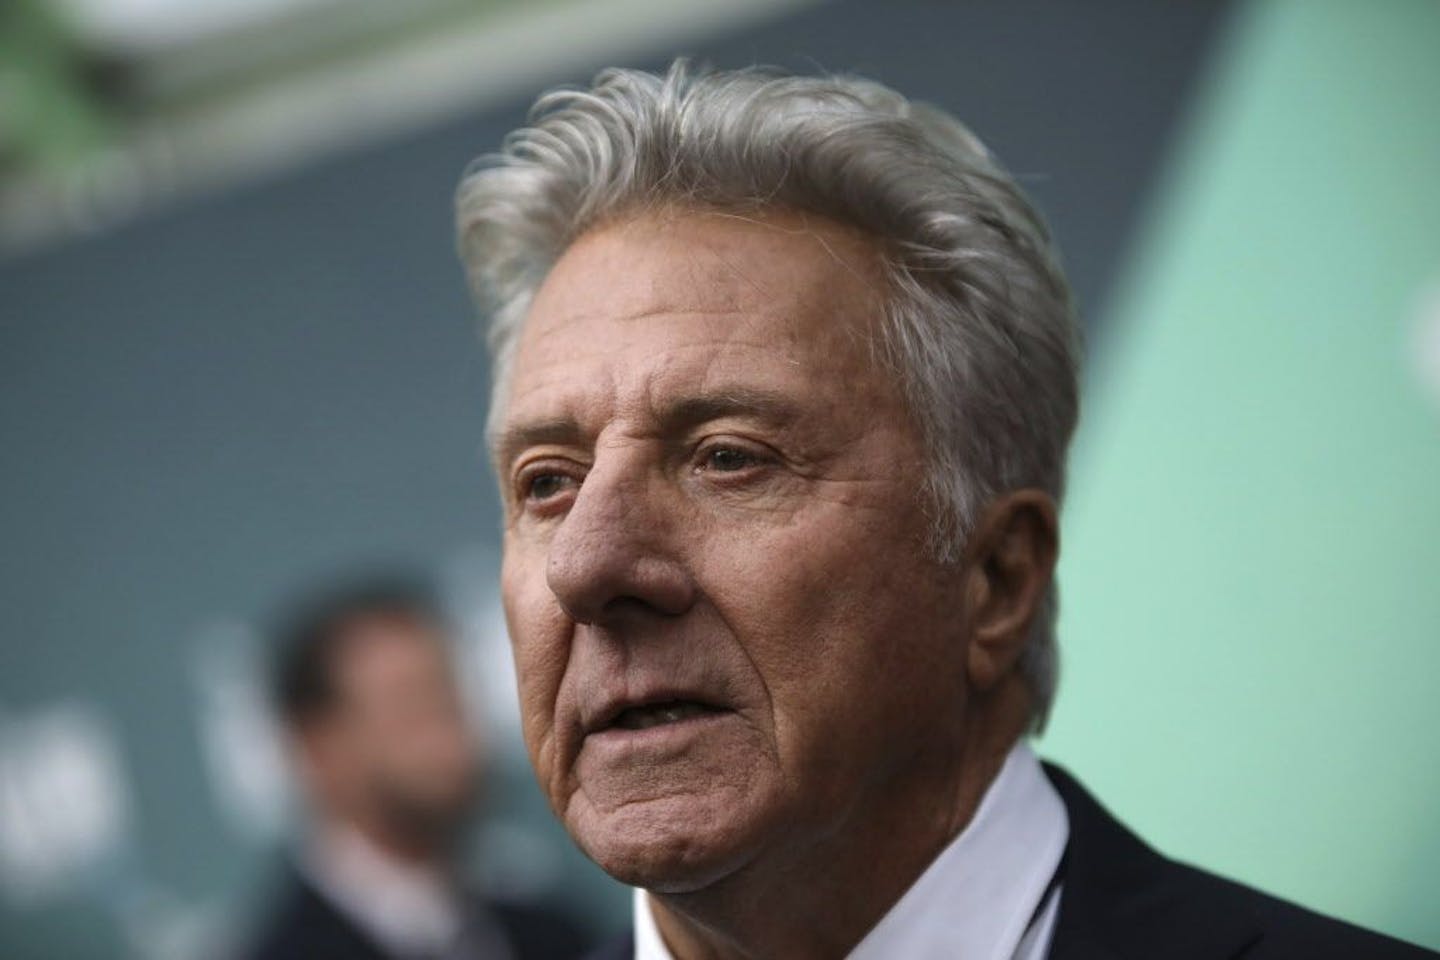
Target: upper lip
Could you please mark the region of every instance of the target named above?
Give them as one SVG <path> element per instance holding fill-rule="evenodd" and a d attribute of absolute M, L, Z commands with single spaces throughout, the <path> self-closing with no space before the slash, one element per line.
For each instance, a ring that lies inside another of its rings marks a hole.
<path fill-rule="evenodd" d="M 729 709 L 717 697 L 704 691 L 677 686 L 665 686 L 634 693 L 608 695 L 599 700 L 591 710 L 586 710 L 582 715 L 582 727 L 585 734 L 598 732 L 610 727 L 625 710 L 671 702 L 685 702 L 696 703 L 712 709 Z"/>

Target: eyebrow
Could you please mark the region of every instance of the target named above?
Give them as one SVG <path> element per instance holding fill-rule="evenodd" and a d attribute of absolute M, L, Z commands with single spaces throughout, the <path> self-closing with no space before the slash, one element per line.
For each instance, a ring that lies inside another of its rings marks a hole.
<path fill-rule="evenodd" d="M 498 434 L 491 446 L 493 460 L 497 468 L 505 470 L 520 452 L 535 446 L 550 444 L 559 445 L 571 444 L 577 441 L 582 431 L 574 418 L 560 417 L 514 424 L 506 428 Z"/>
<path fill-rule="evenodd" d="M 659 423 L 665 428 L 671 431 L 727 417 L 743 417 L 762 421 L 773 426 L 784 426 L 798 419 L 801 413 L 799 406 L 791 399 L 776 392 L 744 387 L 736 387 L 694 396 L 682 397 L 660 409 Z"/>
<path fill-rule="evenodd" d="M 660 407 L 656 420 L 659 433 L 672 433 L 704 423 L 728 417 L 739 417 L 757 420 L 774 427 L 784 427 L 801 418 L 801 408 L 792 399 L 775 392 L 743 387 L 727 388 L 704 394 L 681 397 Z M 544 444 L 566 445 L 580 442 L 585 431 L 574 417 L 559 416 L 515 423 L 501 431 L 492 447 L 496 464 L 504 468 L 523 450 Z"/>

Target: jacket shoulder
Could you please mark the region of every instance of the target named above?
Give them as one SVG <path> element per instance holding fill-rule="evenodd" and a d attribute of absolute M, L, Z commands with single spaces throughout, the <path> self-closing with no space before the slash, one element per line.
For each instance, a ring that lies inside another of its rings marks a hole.
<path fill-rule="evenodd" d="M 1050 960 L 1087 960 L 1092 957 L 1144 958 L 1162 956 L 1175 960 L 1277 960 L 1300 957 L 1310 960 L 1419 960 L 1440 955 L 1314 912 L 1236 882 L 1162 856 L 1127 829 L 1065 771 L 1047 763 L 1046 772 L 1065 804 L 1072 831 L 1066 854 L 1064 886 Z"/>
<path fill-rule="evenodd" d="M 1194 891 L 1193 896 L 1214 905 L 1214 909 L 1254 916 L 1260 936 L 1237 956 L 1250 960 L 1275 960 L 1298 957 L 1326 960 L 1348 958 L 1366 958 L 1370 960 L 1418 960 L 1440 956 L 1431 951 L 1316 912 L 1239 883 L 1191 866 L 1170 861 L 1170 867 L 1177 875 L 1178 884 Z"/>

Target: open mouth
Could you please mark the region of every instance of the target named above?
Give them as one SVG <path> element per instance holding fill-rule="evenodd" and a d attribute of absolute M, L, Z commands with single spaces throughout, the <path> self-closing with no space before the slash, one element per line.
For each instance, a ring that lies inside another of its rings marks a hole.
<path fill-rule="evenodd" d="M 643 730 L 664 725 L 680 723 L 724 712 L 720 708 L 694 701 L 670 700 L 631 707 L 619 712 L 607 726 L 612 729 Z"/>

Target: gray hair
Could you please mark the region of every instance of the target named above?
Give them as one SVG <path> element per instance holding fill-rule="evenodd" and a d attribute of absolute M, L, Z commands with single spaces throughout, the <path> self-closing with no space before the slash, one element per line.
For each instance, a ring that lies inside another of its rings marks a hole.
<path fill-rule="evenodd" d="M 545 94 L 535 103 L 530 125 L 508 135 L 499 154 L 480 158 L 464 175 L 457 194 L 458 242 L 474 291 L 492 317 L 489 338 L 493 360 L 492 434 L 503 402 L 517 335 L 533 295 L 570 242 L 597 223 L 675 204 L 740 212 L 775 206 L 818 215 L 859 228 L 878 240 L 891 293 L 876 354 L 898 377 L 933 459 L 923 489 L 936 520 L 932 547 L 939 562 L 955 562 L 983 506 L 1001 492 L 1033 486 L 1062 498 L 1066 450 L 1077 416 L 1079 336 L 1069 291 L 1042 222 L 1018 188 L 969 129 L 939 109 L 914 102 L 875 82 L 853 77 L 794 77 L 760 69 L 705 73 L 678 60 L 663 76 L 620 68 L 601 72 L 589 90 L 564 89 Z M 1033 696 L 1032 728 L 1043 729 L 1059 676 L 1054 631 L 1057 603 L 1053 583 L 1022 654 L 1020 668 Z"/>

